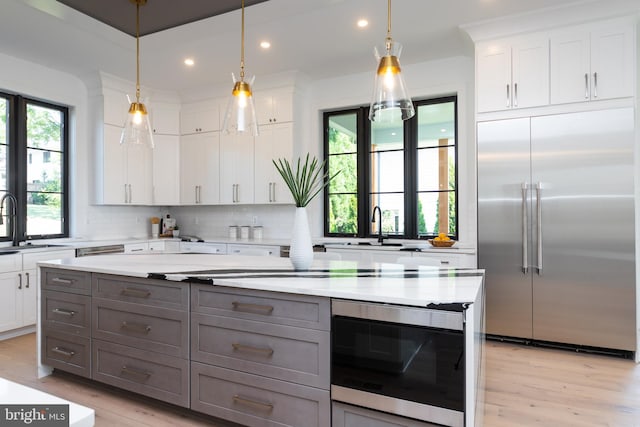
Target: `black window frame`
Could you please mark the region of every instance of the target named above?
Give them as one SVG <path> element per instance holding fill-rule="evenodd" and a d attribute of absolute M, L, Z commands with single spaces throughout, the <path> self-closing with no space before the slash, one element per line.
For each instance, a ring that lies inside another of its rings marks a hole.
<path fill-rule="evenodd" d="M 459 239 L 459 175 L 458 100 L 458 95 L 445 96 L 418 100 L 414 100 L 416 115 L 403 123 L 405 181 L 404 182 L 404 202 L 405 206 L 404 235 L 388 235 L 388 239 L 431 239 L 438 234 L 418 235 L 418 178 L 417 174 L 418 164 L 418 110 L 420 106 L 454 102 L 454 123 L 455 129 L 454 136 L 455 156 L 454 160 L 455 168 L 455 233 L 448 235 L 455 240 Z M 373 233 L 370 226 L 372 217 L 372 213 L 369 208 L 371 204 L 370 160 L 371 138 L 371 123 L 368 118 L 369 106 L 356 107 L 323 111 L 323 145 L 325 164 L 325 173 L 329 170 L 329 121 L 331 116 L 346 114 L 357 114 L 357 166 L 358 170 L 357 183 L 358 208 L 357 233 L 329 233 L 329 186 L 324 189 L 324 205 L 325 219 L 323 228 L 325 237 L 346 237 L 369 238 L 377 237 L 377 233 Z"/>
<path fill-rule="evenodd" d="M 70 152 L 69 133 L 69 108 L 66 106 L 13 93 L 0 92 L 0 98 L 7 99 L 8 111 L 8 116 L 7 124 L 8 128 L 7 151 L 8 191 L 16 197 L 18 214 L 16 224 L 17 240 L 21 241 L 69 237 L 70 226 L 69 190 L 70 186 L 69 177 Z M 27 172 L 28 168 L 27 125 L 27 104 L 35 105 L 45 108 L 59 110 L 62 116 L 61 125 L 61 146 L 62 166 L 63 170 L 61 174 L 61 193 L 62 233 L 49 234 L 27 235 L 27 208 L 28 194 Z M 10 232 L 8 236 L 0 238 L 2 242 L 11 241 Z M 5 215 L 7 210 L 5 205 Z"/>

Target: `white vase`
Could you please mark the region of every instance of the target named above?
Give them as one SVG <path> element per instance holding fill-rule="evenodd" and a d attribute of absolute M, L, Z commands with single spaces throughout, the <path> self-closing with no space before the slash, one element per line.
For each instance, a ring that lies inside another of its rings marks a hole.
<path fill-rule="evenodd" d="M 306 208 L 304 207 L 296 207 L 292 237 L 290 248 L 289 257 L 294 269 L 298 271 L 307 270 L 311 267 L 313 260 L 313 249 Z"/>

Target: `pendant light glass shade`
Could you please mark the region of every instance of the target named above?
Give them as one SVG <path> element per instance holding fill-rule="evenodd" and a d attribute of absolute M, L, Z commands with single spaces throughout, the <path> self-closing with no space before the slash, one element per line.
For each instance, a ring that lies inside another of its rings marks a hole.
<path fill-rule="evenodd" d="M 139 24 L 140 6 L 146 4 L 147 0 L 129 0 L 136 5 L 136 98 L 135 102 L 130 101 L 130 106 L 121 136 L 120 143 L 123 144 L 153 148 L 154 146 L 152 129 L 149 120 L 149 116 L 145 105 L 140 100 L 140 93 L 139 72 L 140 68 L 139 61 Z"/>
<path fill-rule="evenodd" d="M 259 134 L 253 96 L 251 87 L 256 77 L 249 78 L 249 82 L 245 81 L 244 60 L 244 31 L 245 27 L 244 12 L 244 0 L 241 1 L 241 56 L 239 81 L 232 72 L 232 77 L 234 84 L 231 97 L 228 102 L 226 111 L 223 120 L 223 133 L 240 133 L 249 132 L 256 137 Z"/>
<path fill-rule="evenodd" d="M 393 42 L 391 35 L 391 0 L 388 0 L 388 21 L 387 36 L 385 40 L 385 46 L 381 49 L 375 47 L 374 52 L 378 65 L 375 77 L 373 94 L 369 114 L 369 120 L 376 122 L 386 122 L 409 119 L 415 115 L 413 103 L 407 91 L 401 71 L 399 59 L 402 49 L 402 44 Z"/>

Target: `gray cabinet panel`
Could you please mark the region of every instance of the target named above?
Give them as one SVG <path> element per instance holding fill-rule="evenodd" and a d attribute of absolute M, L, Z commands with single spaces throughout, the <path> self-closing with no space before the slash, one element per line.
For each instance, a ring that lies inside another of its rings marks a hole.
<path fill-rule="evenodd" d="M 65 292 L 88 295 L 91 295 L 91 273 L 85 272 L 74 271 L 63 269 L 42 268 L 41 273 L 41 287 L 45 290 L 55 290 Z"/>
<path fill-rule="evenodd" d="M 89 338 L 81 337 L 44 329 L 43 329 L 41 346 L 42 350 L 42 362 L 45 364 L 61 370 L 85 377 L 91 377 L 90 360 L 91 351 Z"/>
<path fill-rule="evenodd" d="M 332 402 L 332 427 L 437 427 L 436 424 L 429 423 L 379 412 L 336 402 Z"/>
<path fill-rule="evenodd" d="M 168 308 L 179 309 L 188 309 L 189 305 L 189 285 L 184 283 L 147 279 L 139 279 L 113 275 L 99 274 L 93 274 L 92 279 L 92 296 L 97 297 Z"/>
<path fill-rule="evenodd" d="M 93 379 L 131 391 L 188 408 L 189 402 L 189 361 L 174 357 L 115 344 L 98 340 L 93 340 L 92 375 Z"/>
<path fill-rule="evenodd" d="M 207 314 L 225 316 L 278 324 L 323 330 L 329 331 L 330 327 L 330 312 L 329 299 L 325 298 L 257 291 L 243 289 L 239 290 L 228 288 L 218 287 L 214 288 L 208 285 L 192 285 L 192 296 L 191 307 L 192 311 Z"/>
<path fill-rule="evenodd" d="M 191 409 L 248 426 L 273 427 L 295 426 L 314 427 L 328 427 L 330 423 L 330 409 L 329 392 L 322 390 L 217 367 L 191 362 L 191 390 L 192 395 Z"/>
<path fill-rule="evenodd" d="M 330 337 L 327 331 L 312 330 L 218 316 L 211 316 L 193 313 L 191 322 L 192 340 L 191 359 L 202 362 L 321 388 L 328 389 L 330 381 Z"/>
<path fill-rule="evenodd" d="M 92 337 L 112 342 L 184 358 L 189 358 L 189 312 L 140 305 L 126 302 L 103 299 L 93 297 L 92 302 L 93 323 L 92 328 Z"/>
<path fill-rule="evenodd" d="M 50 330 L 53 329 L 75 335 L 90 338 L 91 314 L 91 296 L 73 294 L 55 291 L 42 291 L 41 316 L 43 326 Z"/>

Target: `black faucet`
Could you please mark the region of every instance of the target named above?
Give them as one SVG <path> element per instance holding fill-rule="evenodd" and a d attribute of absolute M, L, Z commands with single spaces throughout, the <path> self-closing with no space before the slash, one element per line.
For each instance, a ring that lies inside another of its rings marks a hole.
<path fill-rule="evenodd" d="M 10 211 L 8 215 L 11 232 L 12 242 L 13 246 L 18 246 L 17 223 L 17 201 L 14 195 L 7 192 L 3 196 L 0 200 L 0 225 L 4 225 L 3 214 L 3 206 L 6 199 L 9 199 L 12 205 Z"/>
<path fill-rule="evenodd" d="M 382 244 L 384 240 L 384 237 L 382 233 L 382 212 L 379 206 L 376 205 L 373 210 L 371 223 L 375 223 L 376 221 L 375 216 L 377 210 L 378 213 L 378 243 Z"/>

